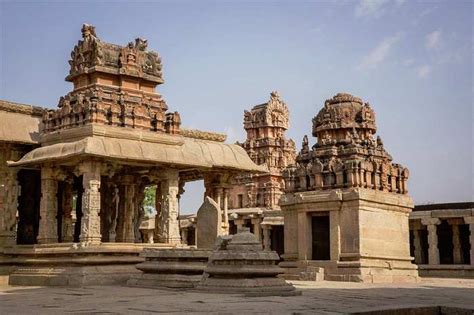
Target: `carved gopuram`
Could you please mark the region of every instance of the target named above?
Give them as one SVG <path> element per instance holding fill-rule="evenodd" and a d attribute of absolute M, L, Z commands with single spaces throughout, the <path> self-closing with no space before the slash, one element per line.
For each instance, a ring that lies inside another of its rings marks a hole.
<path fill-rule="evenodd" d="M 135 245 L 139 228 L 145 186 L 157 186 L 156 200 L 157 210 L 154 239 L 155 246 L 167 247 L 178 246 L 182 243 L 179 231 L 179 201 L 185 182 L 204 179 L 207 195 L 217 203 L 222 223 L 217 235 L 228 234 L 227 215 L 228 196 L 223 192 L 233 177 L 244 172 L 258 173 L 268 171 L 265 167 L 256 165 L 239 145 L 224 144 L 225 135 L 181 128 L 181 119 L 178 112 L 170 112 L 164 99 L 155 89 L 163 83 L 161 59 L 156 52 L 148 50 L 147 41 L 139 38 L 124 46 L 109 44 L 98 38 L 93 26 L 85 24 L 82 28 L 82 38 L 71 52 L 70 71 L 65 80 L 73 83 L 73 90 L 59 100 L 58 109 L 42 110 L 42 122 L 38 124 L 37 110 L 26 114 L 26 121 L 10 131 L 27 135 L 34 134 L 34 139 L 26 143 L 19 140 L 18 146 L 7 133 L 0 135 L 8 144 L 2 144 L 1 172 L 8 174 L 0 178 L 2 190 L 0 208 L 2 244 L 38 244 L 27 247 L 3 247 L 0 264 L 5 265 L 12 261 L 17 265 L 26 265 L 25 269 L 18 268 L 10 278 L 23 284 L 71 284 L 66 275 L 76 273 L 77 277 L 73 282 L 83 284 L 102 279 L 106 282 L 116 274 L 123 272 L 123 277 L 134 264 L 141 261 L 138 255 L 144 245 Z M 62 280 L 53 281 L 54 275 L 46 274 L 54 259 L 68 262 L 68 267 L 57 274 Z M 80 276 L 88 273 L 73 264 L 78 259 L 84 265 L 101 264 L 100 268 L 93 269 L 97 274 L 86 279 Z M 120 265 L 122 261 L 122 269 L 111 269 L 109 276 L 101 278 L 108 264 Z M 20 218 L 15 241 L 13 236 L 16 211 Z M 29 279 L 43 278 L 35 282 L 20 277 L 29 271 L 36 270 L 28 275 Z M 42 267 L 31 268 L 37 258 Z M 13 111 L 22 111 L 18 106 Z"/>
<path fill-rule="evenodd" d="M 286 193 L 280 200 L 285 219 L 285 249 L 283 266 L 297 270 L 308 266 L 324 268 L 325 278 L 331 280 L 377 282 L 417 281 L 417 268 L 411 262 L 409 243 L 409 230 L 408 217 L 413 207 L 412 199 L 407 194 L 408 169 L 392 162 L 392 158 L 385 149 L 380 137 L 374 138 L 376 130 L 374 111 L 368 103 L 363 103 L 361 99 L 348 94 L 338 94 L 325 102 L 324 106 L 313 120 L 312 135 L 317 138 L 316 144 L 310 149 L 308 138 L 304 137 L 301 150 L 297 157 L 295 165 L 285 170 Z"/>
<path fill-rule="evenodd" d="M 269 172 L 261 174 L 246 174 L 236 177 L 230 190 L 230 230 L 233 235 L 242 227 L 248 227 L 263 244 L 265 250 L 274 250 L 281 254 L 283 253 L 283 215 L 280 208 L 279 203 L 284 188 L 283 169 L 289 165 L 294 164 L 296 155 L 295 145 L 294 141 L 285 137 L 285 133 L 289 127 L 289 109 L 277 92 L 272 92 L 268 102 L 254 106 L 252 110 L 244 112 L 244 127 L 247 133 L 247 138 L 245 142 L 240 144 L 256 164 L 268 166 Z"/>

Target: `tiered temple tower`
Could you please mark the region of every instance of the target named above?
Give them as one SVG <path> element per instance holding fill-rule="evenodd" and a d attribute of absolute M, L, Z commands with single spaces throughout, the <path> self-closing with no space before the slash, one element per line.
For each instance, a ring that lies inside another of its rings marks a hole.
<path fill-rule="evenodd" d="M 286 193 L 281 202 L 285 218 L 285 261 L 304 261 L 313 260 L 317 266 L 326 267 L 326 278 L 337 280 L 362 281 L 385 281 L 412 280 L 416 279 L 416 268 L 410 261 L 408 230 L 408 216 L 413 206 L 412 200 L 407 194 L 408 169 L 398 164 L 392 162 L 392 158 L 385 149 L 380 137 L 374 138 L 376 129 L 374 112 L 369 104 L 352 95 L 340 93 L 325 102 L 324 106 L 313 120 L 313 136 L 317 137 L 317 142 L 311 149 L 306 135 L 303 140 L 302 148 L 297 157 L 296 164 L 285 170 Z"/>
<path fill-rule="evenodd" d="M 73 91 L 60 98 L 57 110 L 49 110 L 44 117 L 44 133 L 51 133 L 61 129 L 66 129 L 95 123 L 107 125 L 178 134 L 181 121 L 178 112 L 166 113 L 168 107 L 160 94 L 155 91 L 156 86 L 163 83 L 161 59 L 156 52 L 147 50 L 147 40 L 139 38 L 125 46 L 116 45 L 104 42 L 96 37 L 95 27 L 85 24 L 81 29 L 83 39 L 79 41 L 71 53 L 70 71 L 65 80 L 73 83 L 74 87 Z"/>
<path fill-rule="evenodd" d="M 242 225 L 248 225 L 256 235 L 261 238 L 258 224 L 262 224 L 263 234 L 270 234 L 269 230 L 272 225 L 283 225 L 279 204 L 280 197 L 283 193 L 284 182 L 282 174 L 283 169 L 295 161 L 296 154 L 294 141 L 285 137 L 285 133 L 289 126 L 289 111 L 287 105 L 281 99 L 278 92 L 272 92 L 268 102 L 253 107 L 251 111 L 244 111 L 244 127 L 247 133 L 247 139 L 241 145 L 256 164 L 268 166 L 269 172 L 264 174 L 254 174 L 241 176 L 237 178 L 231 192 L 231 208 L 235 209 L 233 217 L 237 226 Z M 270 247 L 270 239 L 265 246 Z"/>

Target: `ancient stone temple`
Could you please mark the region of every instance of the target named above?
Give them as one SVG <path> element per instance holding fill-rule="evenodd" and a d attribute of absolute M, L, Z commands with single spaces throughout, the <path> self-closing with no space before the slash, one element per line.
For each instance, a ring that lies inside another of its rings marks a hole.
<path fill-rule="evenodd" d="M 279 205 L 280 198 L 283 193 L 284 182 L 282 174 L 282 170 L 287 166 L 294 163 L 296 154 L 294 141 L 285 137 L 285 133 L 289 126 L 289 109 L 277 92 L 272 92 L 268 102 L 254 106 L 251 110 L 244 113 L 244 127 L 247 133 L 247 140 L 240 144 L 256 164 L 267 165 L 269 172 L 264 174 L 244 174 L 235 178 L 230 193 L 231 208 L 230 215 L 231 232 L 236 233 L 239 228 L 246 226 L 255 234 L 258 240 L 263 241 L 265 250 L 275 250 L 281 254 L 283 250 L 283 217 Z"/>
<path fill-rule="evenodd" d="M 341 93 L 326 101 L 324 106 L 313 120 L 312 135 L 318 139 L 314 146 L 310 147 L 308 137 L 304 137 L 301 150 L 296 158 L 296 164 L 285 170 L 286 193 L 280 200 L 285 219 L 285 263 L 287 267 L 315 266 L 324 268 L 325 276 L 327 280 L 365 281 L 369 282 L 386 281 L 417 281 L 417 267 L 410 262 L 408 216 L 414 206 L 407 189 L 408 169 L 393 162 L 380 137 L 374 138 L 376 130 L 375 114 L 369 103 L 365 103 L 358 97 Z"/>
<path fill-rule="evenodd" d="M 241 146 L 224 144 L 225 135 L 181 128 L 181 119 L 178 112 L 170 112 L 164 99 L 155 89 L 163 82 L 161 58 L 156 52 L 148 50 L 146 40 L 138 38 L 124 46 L 107 43 L 99 39 L 93 26 L 85 24 L 82 28 L 82 38 L 71 52 L 70 71 L 65 79 L 73 84 L 73 90 L 59 99 L 58 108 L 46 110 L 32 109 L 12 130 L 22 135 L 30 133 L 34 135 L 33 139 L 15 141 L 8 134 L 2 133 L 1 170 L 9 175 L 1 178 L 2 196 L 0 212 L 2 219 L 2 235 L 14 233 L 14 217 L 17 210 L 20 221 L 16 234 L 16 244 L 52 244 L 41 250 L 43 255 L 50 251 L 58 256 L 54 244 L 65 243 L 60 246 L 62 254 L 76 257 L 83 247 L 89 256 L 105 250 L 108 254 L 127 246 L 127 252 L 138 256 L 139 248 L 119 244 L 135 242 L 140 220 L 145 187 L 152 185 L 157 187 L 157 211 L 154 241 L 163 246 L 176 246 L 181 244 L 178 221 L 180 196 L 187 181 L 205 179 L 206 195 L 217 202 L 222 222 L 227 223 L 228 196 L 221 193 L 233 177 L 244 172 L 260 173 L 268 170 L 252 162 Z M 21 253 L 32 256 L 41 246 L 36 245 L 29 250 L 22 247 Z M 5 255 L 18 255 L 16 246 L 3 251 Z M 21 107 L 11 105 L 11 112 L 22 112 Z M 229 228 L 224 224 L 218 234 L 226 234 Z M 37 111 L 42 111 L 42 120 L 39 125 Z M 103 244 L 118 243 L 112 247 Z M 81 246 L 70 246 L 74 242 Z M 4 163 L 8 160 L 8 169 Z"/>

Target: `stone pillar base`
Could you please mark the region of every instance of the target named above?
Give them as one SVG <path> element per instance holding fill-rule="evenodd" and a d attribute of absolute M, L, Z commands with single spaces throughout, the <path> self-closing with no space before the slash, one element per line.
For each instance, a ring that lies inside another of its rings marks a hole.
<path fill-rule="evenodd" d="M 362 259 L 358 261 L 337 262 L 337 269 L 330 271 L 326 274 L 326 280 L 335 281 L 363 282 L 368 283 L 415 283 L 419 282 L 417 266 L 412 264 L 410 261 L 398 260 L 372 259 Z"/>
<path fill-rule="evenodd" d="M 16 244 L 16 237 L 15 232 L 7 231 L 4 231 L 0 232 L 0 248 L 12 246 Z"/>

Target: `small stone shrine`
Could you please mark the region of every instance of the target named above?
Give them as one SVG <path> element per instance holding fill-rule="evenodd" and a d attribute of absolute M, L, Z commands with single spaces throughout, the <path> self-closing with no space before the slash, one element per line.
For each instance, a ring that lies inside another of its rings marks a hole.
<path fill-rule="evenodd" d="M 277 253 L 273 251 L 264 251 L 262 245 L 257 239 L 254 234 L 250 233 L 248 228 L 243 228 L 239 233 L 227 238 L 224 238 L 211 255 L 202 280 L 198 285 L 197 289 L 205 291 L 220 293 L 243 293 L 248 296 L 267 296 L 278 295 L 283 296 L 300 295 L 302 291 L 298 291 L 290 284 L 286 283 L 284 279 L 278 277 L 278 275 L 283 273 L 283 269 L 278 267 L 279 257 Z"/>
<path fill-rule="evenodd" d="M 325 280 L 333 280 L 375 282 L 396 282 L 417 281 L 418 273 L 410 255 L 408 217 L 413 207 L 413 200 L 408 196 L 407 183 L 409 173 L 408 169 L 399 164 L 392 162 L 392 158 L 385 148 L 380 136 L 376 137 L 375 113 L 369 104 L 350 94 L 340 93 L 325 102 L 324 106 L 313 120 L 313 136 L 317 138 L 317 143 L 310 149 L 308 136 L 304 137 L 301 150 L 297 157 L 295 165 L 285 170 L 285 194 L 280 201 L 285 221 L 284 264 L 286 268 L 293 261 L 295 269 L 304 264 L 325 269 Z"/>

